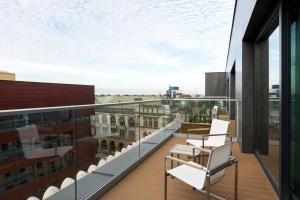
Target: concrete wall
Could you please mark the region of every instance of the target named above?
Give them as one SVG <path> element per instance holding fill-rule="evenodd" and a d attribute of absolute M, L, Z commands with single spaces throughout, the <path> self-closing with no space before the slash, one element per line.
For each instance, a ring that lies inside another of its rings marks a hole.
<path fill-rule="evenodd" d="M 205 73 L 205 96 L 226 96 L 226 73 L 224 72 L 212 72 L 208 73 Z"/>

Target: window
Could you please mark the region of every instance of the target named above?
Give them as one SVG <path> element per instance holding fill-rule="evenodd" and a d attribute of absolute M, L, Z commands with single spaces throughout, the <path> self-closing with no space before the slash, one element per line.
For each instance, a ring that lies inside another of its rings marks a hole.
<path fill-rule="evenodd" d="M 19 169 L 20 174 L 21 173 L 24 173 L 25 172 L 25 168 L 23 168 Z"/>
<path fill-rule="evenodd" d="M 39 169 L 43 168 L 43 164 L 40 162 L 38 163 L 37 164 L 37 169 Z"/>
<path fill-rule="evenodd" d="M 148 126 L 151 128 L 153 124 L 152 122 L 152 118 L 149 117 L 148 120 Z"/>
<path fill-rule="evenodd" d="M 134 140 L 135 140 L 135 131 L 129 131 L 129 139 Z"/>
<path fill-rule="evenodd" d="M 118 145 L 118 151 L 121 151 L 124 146 L 124 143 L 120 142 Z"/>
<path fill-rule="evenodd" d="M 120 137 L 125 138 L 125 129 L 120 129 Z"/>
<path fill-rule="evenodd" d="M 133 118 L 129 118 L 128 123 L 130 128 L 131 126 L 131 128 L 135 127 L 135 122 Z"/>
<path fill-rule="evenodd" d="M 300 61 L 300 56 L 299 58 L 300 52 L 300 39 L 299 35 L 300 31 L 300 9 L 295 9 L 293 19 L 291 25 L 291 67 L 291 98 L 290 102 L 291 110 L 291 143 L 290 147 L 291 157 L 290 166 L 291 164 L 290 172 L 290 187 L 292 191 L 297 198 L 300 198 L 300 171 L 299 173 L 300 165 L 300 159 L 299 161 L 300 153 Z"/>
<path fill-rule="evenodd" d="M 144 127 L 148 127 L 148 118 L 146 117 L 144 117 Z"/>
<path fill-rule="evenodd" d="M 125 126 L 125 121 L 124 117 L 120 117 L 119 121 L 120 125 L 121 126 Z"/>
<path fill-rule="evenodd" d="M 102 122 L 103 124 L 107 124 L 107 118 L 104 114 L 102 117 Z"/>
<path fill-rule="evenodd" d="M 116 146 L 114 141 L 111 141 L 109 146 L 109 150 L 112 152 L 115 152 L 116 150 Z"/>
<path fill-rule="evenodd" d="M 112 116 L 110 120 L 111 121 L 111 125 L 116 125 L 116 117 L 114 116 Z"/>
<path fill-rule="evenodd" d="M 273 183 L 278 186 L 279 176 L 279 168 L 280 164 L 279 157 L 280 153 L 279 149 L 280 143 L 280 121 L 279 117 L 280 113 L 280 64 L 279 57 L 280 53 L 279 30 L 278 25 L 279 21 L 277 16 L 270 24 L 257 41 L 255 53 L 256 58 L 255 62 L 256 66 L 256 91 L 256 134 L 257 132 L 256 151 L 258 157 L 262 163 L 267 169 Z"/>
<path fill-rule="evenodd" d="M 101 143 L 101 149 L 103 150 L 107 150 L 107 141 L 106 140 L 102 140 Z"/>
<path fill-rule="evenodd" d="M 6 172 L 4 176 L 5 178 L 6 179 L 10 179 L 12 175 L 11 174 L 9 171 L 7 174 Z"/>
<path fill-rule="evenodd" d="M 156 118 L 154 118 L 154 128 L 158 128 L 158 119 Z"/>
<path fill-rule="evenodd" d="M 8 144 L 7 143 L 5 144 L 1 144 L 1 150 L 3 151 L 7 151 L 8 149 Z"/>

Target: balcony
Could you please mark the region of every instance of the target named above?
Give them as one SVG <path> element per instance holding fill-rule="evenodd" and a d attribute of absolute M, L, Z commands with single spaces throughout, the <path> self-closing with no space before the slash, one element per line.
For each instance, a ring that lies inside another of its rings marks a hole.
<path fill-rule="evenodd" d="M 132 172 L 125 178 L 101 197 L 101 200 L 120 199 L 129 199 L 133 200 L 148 199 L 163 199 L 164 186 L 163 185 L 164 181 L 163 170 L 164 169 L 163 158 L 165 155 L 169 155 L 169 149 L 175 144 L 184 144 L 186 139 L 181 136 L 175 135 Z M 234 146 L 233 153 L 239 160 L 239 170 L 238 199 L 250 200 L 253 199 L 259 200 L 272 199 L 277 199 L 277 196 L 254 155 L 241 153 L 237 143 L 235 143 Z M 168 199 L 176 200 L 187 199 L 193 200 L 206 199 L 206 196 L 199 192 L 194 190 L 190 187 L 180 181 L 168 179 Z M 228 199 L 233 199 L 234 189 L 234 171 L 233 167 L 230 167 L 223 180 L 212 187 L 212 192 Z"/>
<path fill-rule="evenodd" d="M 19 143 L 18 148 L 23 149 L 23 155 L 17 159 L 13 155 L 11 160 L 0 161 L 0 177 L 4 182 L 8 173 L 16 174 L 13 180 L 12 187 L 1 187 L 0 197 L 10 197 L 10 199 L 26 199 L 32 195 L 40 199 L 45 198 L 53 200 L 60 199 L 93 199 L 97 198 L 110 199 L 163 199 L 163 159 L 172 145 L 178 143 L 185 144 L 182 132 L 186 132 L 187 126 L 192 123 L 192 128 L 207 127 L 213 118 L 223 119 L 231 122 L 234 127 L 230 129 L 230 134 L 234 136 L 239 135 L 234 126 L 239 122 L 237 116 L 230 109 L 239 110 L 238 101 L 227 99 L 194 99 L 186 100 L 167 100 L 120 103 L 106 105 L 102 104 L 62 107 L 18 110 L 0 111 L 0 120 L 3 116 L 4 123 L 9 123 L 9 119 L 14 119 L 14 115 L 21 116 L 29 120 L 23 126 L 11 127 L 9 132 L 0 133 L 0 141 L 5 142 L 4 146 Z M 239 160 L 239 199 L 277 199 L 276 195 L 267 179 L 254 155 L 241 153 L 239 146 L 235 142 L 233 153 Z M 135 112 L 128 115 L 135 117 L 136 123 L 124 124 L 125 129 L 135 130 L 129 139 L 120 135 L 111 136 L 111 132 L 101 135 L 102 121 L 100 116 L 108 110 L 115 115 L 126 115 L 129 108 Z M 186 185 L 174 180 L 169 182 L 169 199 L 197 199 L 201 198 L 201 193 L 194 191 Z M 212 188 L 213 192 L 232 200 L 233 190 L 233 170 L 231 168 L 223 180 Z M 143 130 L 146 127 L 139 127 L 140 117 L 153 118 L 153 113 L 144 113 L 137 108 L 154 107 L 162 110 L 161 114 L 155 113 L 155 117 L 159 116 L 156 130 Z M 34 123 L 30 123 L 30 117 L 33 113 L 37 116 L 43 116 L 47 113 L 55 112 L 62 111 L 69 113 L 68 121 L 63 121 L 59 115 L 50 122 L 36 119 Z M 18 175 L 20 168 L 31 167 L 33 171 L 32 175 L 19 184 Z M 44 138 L 45 142 L 49 142 L 45 134 L 58 139 L 51 141 L 52 146 L 46 149 L 37 146 L 38 139 Z M 59 167 L 52 172 L 53 162 L 59 162 Z M 49 196 L 48 186 L 56 187 Z M 25 150 L 29 146 L 33 154 L 28 155 Z M 61 142 L 65 137 L 70 138 L 66 144 Z M 47 172 L 42 177 L 38 176 L 41 170 Z M 194 133 L 193 137 L 199 137 L 199 133 Z M 68 176 L 73 182 L 67 182 Z M 149 133 L 143 136 L 144 131 Z M 67 122 L 68 126 L 64 126 Z"/>

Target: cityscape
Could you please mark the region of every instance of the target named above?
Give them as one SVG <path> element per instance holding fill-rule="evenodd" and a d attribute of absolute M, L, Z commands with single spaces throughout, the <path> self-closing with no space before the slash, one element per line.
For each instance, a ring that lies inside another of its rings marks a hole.
<path fill-rule="evenodd" d="M 0 199 L 25 200 L 150 199 L 261 199 L 300 200 L 300 78 L 299 52 L 300 46 L 300 3 L 295 0 L 260 0 L 246 1 L 240 0 L 196 1 L 186 0 L 166 1 L 80 1 L 75 0 L 58 2 L 18 1 L 0 1 L 0 25 L 3 29 L 0 37 Z"/>

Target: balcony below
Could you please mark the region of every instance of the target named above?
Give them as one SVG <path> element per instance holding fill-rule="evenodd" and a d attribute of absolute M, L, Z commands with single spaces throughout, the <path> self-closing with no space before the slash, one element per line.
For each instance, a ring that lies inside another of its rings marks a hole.
<path fill-rule="evenodd" d="M 156 199 L 163 199 L 164 180 L 163 171 L 164 164 L 163 161 L 164 156 L 169 154 L 169 149 L 175 144 L 184 144 L 186 140 L 182 137 L 174 136 L 166 143 L 121 181 L 101 197 L 101 200 L 112 200 L 110 199 L 119 200 L 127 199 L 134 200 L 147 199 L 151 200 Z M 237 143 L 235 143 L 233 149 L 233 154 L 239 159 L 238 192 L 238 199 L 243 200 L 251 199 L 259 200 L 259 199 L 263 200 L 267 199 L 270 200 L 278 198 L 257 160 L 253 154 L 246 154 L 241 152 Z M 176 200 L 187 199 L 193 200 L 194 199 L 206 199 L 206 196 L 199 192 L 194 190 L 187 185 L 177 180 L 168 178 L 168 199 Z M 234 191 L 234 168 L 230 166 L 224 178 L 218 183 L 212 187 L 212 192 L 227 199 L 233 199 Z M 182 159 L 186 159 L 184 156 Z"/>

